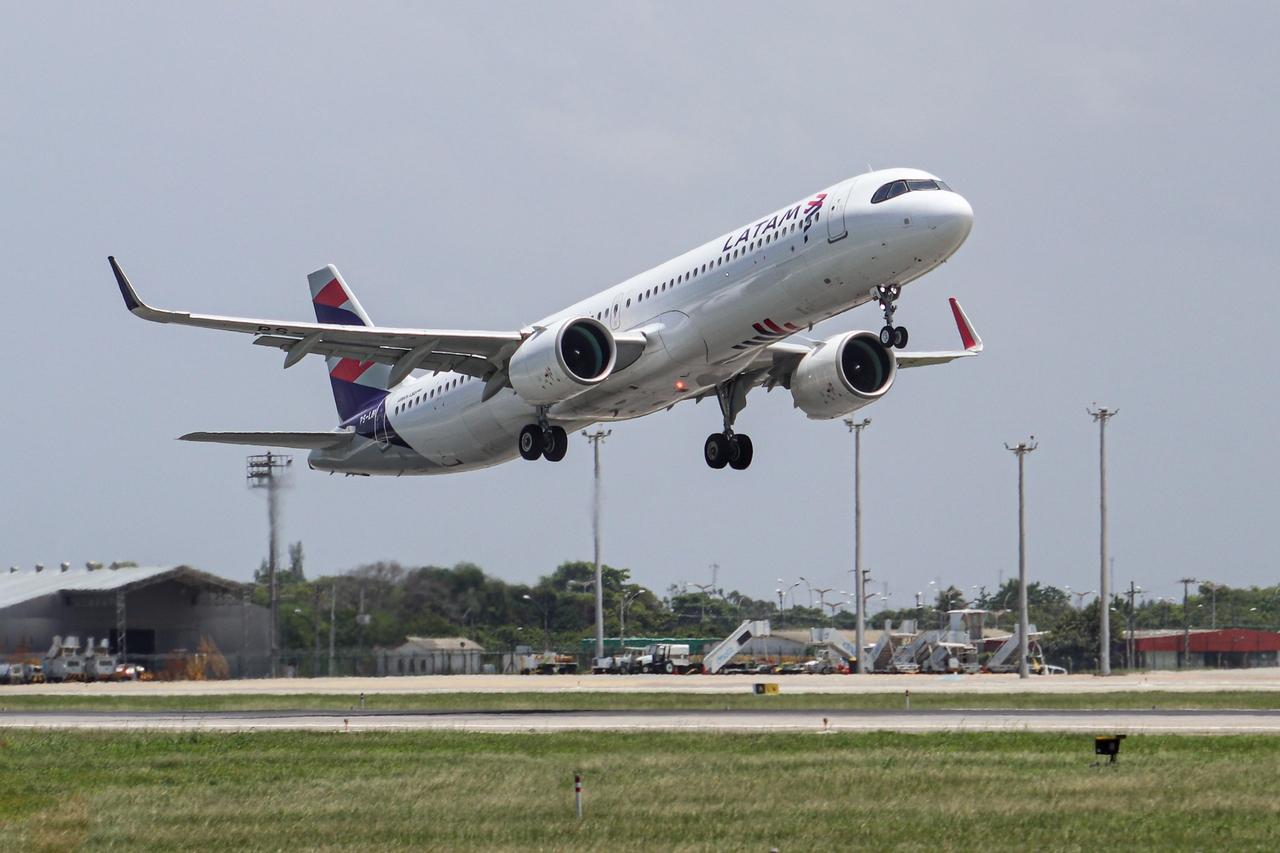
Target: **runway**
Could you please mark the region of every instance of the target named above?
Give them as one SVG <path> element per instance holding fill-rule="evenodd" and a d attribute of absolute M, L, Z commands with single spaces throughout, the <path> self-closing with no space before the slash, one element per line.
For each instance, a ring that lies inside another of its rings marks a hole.
<path fill-rule="evenodd" d="M 376 677 L 246 679 L 234 681 L 175 681 L 0 685 L 0 705 L 7 695 L 158 696 L 246 695 L 318 695 L 472 693 L 657 693 L 724 694 L 749 692 L 754 681 L 777 681 L 784 693 L 829 694 L 939 693 L 956 694 L 1030 693 L 1057 694 L 1141 692 L 1151 691 L 1188 693 L 1225 691 L 1280 692 L 1280 666 L 1255 669 L 1160 671 L 1121 674 L 1105 678 L 1086 675 L 1035 677 L 1021 681 L 1016 674 L 947 675 L 669 675 L 444 675 Z"/>
<path fill-rule="evenodd" d="M 382 731 L 454 731 L 507 733 L 542 733 L 575 731 L 807 732 L 812 733 L 885 731 L 905 733 L 1014 731 L 1095 734 L 1280 734 L 1280 711 L 1180 710 L 1144 711 L 969 710 L 965 711 L 796 711 L 784 710 L 682 711 L 640 711 L 498 712 L 194 712 L 0 712 L 0 727 L 118 731 L 196 731 L 229 732 L 288 730 L 352 733 Z"/>

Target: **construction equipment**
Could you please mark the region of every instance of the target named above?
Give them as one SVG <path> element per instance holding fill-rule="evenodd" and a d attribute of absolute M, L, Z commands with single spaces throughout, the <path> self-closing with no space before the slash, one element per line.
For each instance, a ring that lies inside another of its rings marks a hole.
<path fill-rule="evenodd" d="M 770 637 L 770 623 L 766 620 L 746 620 L 736 630 L 704 656 L 702 664 L 704 673 L 717 673 L 745 648 L 753 637 Z"/>

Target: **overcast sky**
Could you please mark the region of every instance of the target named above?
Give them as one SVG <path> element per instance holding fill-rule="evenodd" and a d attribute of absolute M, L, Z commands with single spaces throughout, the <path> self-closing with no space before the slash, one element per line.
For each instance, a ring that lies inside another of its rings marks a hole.
<path fill-rule="evenodd" d="M 956 257 L 906 290 L 898 314 L 919 349 L 955 344 L 946 297 L 959 296 L 987 344 L 982 358 L 905 373 L 870 415 L 863 445 L 865 562 L 902 607 L 933 580 L 968 588 L 1016 575 L 1016 462 L 1003 445 L 1035 433 L 1041 448 L 1027 460 L 1031 578 L 1084 590 L 1098 587 L 1097 429 L 1084 410 L 1094 400 L 1120 409 L 1108 432 L 1115 578 L 1165 596 L 1183 574 L 1239 585 L 1277 582 L 1277 274 L 1277 12 L 1274 4 L 925 5 L 765 4 L 506 6 L 311 3 L 77 7 L 64 18 L 36 3 L 9 7 L 0 40 L 0 231 L 4 236 L 6 456 L 0 502 L 0 563 L 117 560 L 190 565 L 246 579 L 266 552 L 265 500 L 244 487 L 244 448 L 177 443 L 175 436 L 199 429 L 329 429 L 336 419 L 322 359 L 281 372 L 279 355 L 236 335 L 146 324 L 126 314 L 104 258 L 116 254 L 145 298 L 166 308 L 310 320 L 305 274 L 332 261 L 377 322 L 404 327 L 513 329 L 868 166 L 915 166 L 938 173 L 974 205 L 975 229 Z M 841 422 L 808 422 L 782 391 L 753 393 L 737 425 L 757 447 L 749 472 L 709 471 L 701 443 L 721 422 L 711 401 L 616 426 L 606 446 L 605 558 L 659 591 L 671 582 L 709 582 L 713 562 L 724 587 L 768 598 L 781 577 L 852 590 L 852 439 Z M 434 478 L 346 478 L 299 470 L 286 500 L 284 539 L 304 541 L 310 574 L 339 572 L 376 559 L 442 566 L 469 559 L 507 581 L 532 581 L 566 559 L 590 559 L 591 452 L 578 437 L 560 465 L 514 462 L 482 472 Z M 822 336 L 881 324 L 869 306 L 818 327 Z"/>

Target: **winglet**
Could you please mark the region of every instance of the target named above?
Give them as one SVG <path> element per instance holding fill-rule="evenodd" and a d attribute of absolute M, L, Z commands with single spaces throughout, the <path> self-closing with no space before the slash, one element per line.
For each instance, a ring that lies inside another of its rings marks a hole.
<path fill-rule="evenodd" d="M 114 257 L 109 255 L 108 259 L 127 308 L 132 312 L 137 313 L 139 309 L 147 307 L 138 297 L 131 284 Z"/>
<path fill-rule="evenodd" d="M 983 341 L 976 331 L 957 299 L 953 298 L 949 299 L 950 304 L 960 337 L 965 350 L 969 352 L 977 353 L 983 351 Z"/>

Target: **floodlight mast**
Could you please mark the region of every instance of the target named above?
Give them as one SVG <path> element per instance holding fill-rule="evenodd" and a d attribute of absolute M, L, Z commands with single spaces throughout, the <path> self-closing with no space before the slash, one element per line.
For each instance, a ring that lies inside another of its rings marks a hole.
<path fill-rule="evenodd" d="M 855 540 L 854 557 L 855 593 L 857 604 L 857 610 L 855 616 L 855 639 L 858 651 L 857 670 L 858 674 L 866 674 L 867 670 L 864 651 L 865 647 L 865 605 L 867 598 L 865 591 L 865 575 L 862 568 L 862 552 L 860 482 L 860 450 L 861 432 L 872 422 L 868 417 L 857 423 L 852 418 L 843 421 L 855 437 L 854 492 L 854 536 Z"/>
<path fill-rule="evenodd" d="M 601 479 L 600 446 L 612 431 L 598 428 L 594 433 L 582 432 L 583 436 L 592 444 L 594 461 L 593 535 L 596 631 L 596 658 L 604 657 L 604 627 L 601 546 Z"/>
<path fill-rule="evenodd" d="M 1109 544 L 1108 535 L 1105 431 L 1108 420 L 1117 414 L 1118 410 L 1099 407 L 1086 410 L 1099 425 L 1100 523 L 1100 585 L 1099 589 L 1100 607 L 1100 675 L 1107 676 L 1111 675 L 1110 656 L 1110 621 L 1111 591 L 1108 557 Z"/>
<path fill-rule="evenodd" d="M 1024 461 L 1026 455 L 1037 449 L 1038 445 L 1033 434 L 1029 440 L 1012 446 L 1006 443 L 1005 447 L 1016 455 L 1018 460 L 1018 516 L 1019 536 L 1018 551 L 1019 573 L 1019 653 L 1020 657 L 1019 676 L 1023 680 L 1029 677 L 1029 627 L 1027 594 L 1025 500 L 1024 477 Z"/>
<path fill-rule="evenodd" d="M 267 490 L 269 530 L 268 578 L 269 590 L 270 673 L 273 677 L 278 676 L 279 634 L 277 569 L 278 565 L 279 491 L 282 477 L 292 463 L 292 456 L 269 453 L 262 455 L 248 456 L 246 462 L 246 481 L 250 489 L 263 488 Z"/>

